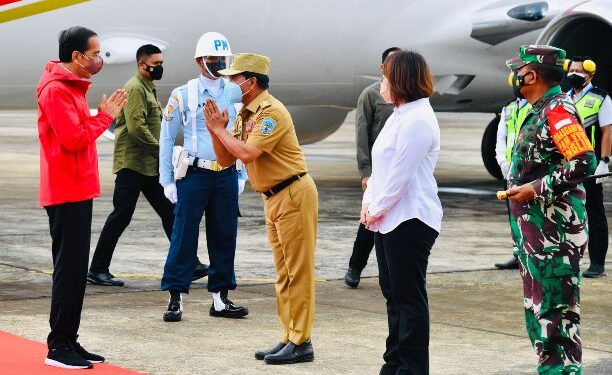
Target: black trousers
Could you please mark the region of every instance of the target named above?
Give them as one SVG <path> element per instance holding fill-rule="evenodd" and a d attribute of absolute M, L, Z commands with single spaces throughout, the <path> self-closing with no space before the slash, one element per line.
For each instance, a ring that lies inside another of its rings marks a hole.
<path fill-rule="evenodd" d="M 49 218 L 50 234 L 52 239 L 53 279 L 50 317 L 49 321 L 51 330 L 47 339 L 49 349 L 56 348 L 72 344 L 77 340 L 86 285 L 86 280 L 91 234 L 92 208 L 92 199 L 86 201 L 67 203 L 45 207 Z"/>
<path fill-rule="evenodd" d="M 602 184 L 596 184 L 595 179 L 588 179 L 584 181 L 584 185 L 586 192 L 586 207 L 588 222 L 589 233 L 588 244 L 588 249 L 590 262 L 595 264 L 604 265 L 608 246 L 608 227 L 603 198 L 603 189 Z"/>
<path fill-rule="evenodd" d="M 349 266 L 350 268 L 359 272 L 363 271 L 366 265 L 370 254 L 374 246 L 374 232 L 370 231 L 366 229 L 364 224 L 360 224 L 358 229 L 357 236 L 354 242 L 353 250 L 349 262 Z"/>
<path fill-rule="evenodd" d="M 141 191 L 162 220 L 162 225 L 169 241 L 171 237 L 174 220 L 174 206 L 164 195 L 163 188 L 159 183 L 159 176 L 146 176 L 129 169 L 121 169 L 116 176 L 113 197 L 114 209 L 107 219 L 99 238 L 93 257 L 90 270 L 96 273 L 109 272 L 109 268 L 115 248 L 120 237 L 131 221 Z"/>
<path fill-rule="evenodd" d="M 375 233 L 376 252 L 379 268 L 379 281 L 382 292 L 387 302 L 387 308 L 389 335 L 386 341 L 386 350 L 383 356 L 385 363 L 382 373 L 386 373 L 420 375 L 429 374 L 429 320 L 428 299 L 426 289 L 426 273 L 430 251 L 439 233 L 415 218 L 402 223 L 394 230 L 386 234 Z"/>

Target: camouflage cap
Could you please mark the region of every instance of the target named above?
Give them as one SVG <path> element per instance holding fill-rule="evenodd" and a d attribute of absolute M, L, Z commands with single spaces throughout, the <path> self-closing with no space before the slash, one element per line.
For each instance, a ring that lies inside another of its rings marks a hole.
<path fill-rule="evenodd" d="M 224 76 L 231 76 L 247 72 L 255 73 L 264 75 L 268 75 L 270 64 L 270 58 L 266 56 L 248 53 L 241 53 L 235 55 L 230 67 L 227 69 L 219 70 L 218 73 Z"/>
<path fill-rule="evenodd" d="M 565 62 L 566 54 L 565 50 L 547 45 L 520 45 L 518 56 L 506 61 L 507 67 L 513 70 L 519 69 L 527 64 L 534 63 L 563 67 Z"/>

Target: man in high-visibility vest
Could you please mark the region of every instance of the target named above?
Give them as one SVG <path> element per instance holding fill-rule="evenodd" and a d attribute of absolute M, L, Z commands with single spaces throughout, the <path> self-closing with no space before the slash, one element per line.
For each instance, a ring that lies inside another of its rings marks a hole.
<path fill-rule="evenodd" d="M 526 99 L 518 99 L 518 98 L 508 104 L 502 109 L 498 126 L 496 148 L 496 158 L 501 170 L 504 180 L 504 189 L 507 189 L 507 181 L 510 168 L 510 164 L 512 157 L 512 150 L 522 124 L 527 115 L 532 107 Z M 495 266 L 500 269 L 518 269 L 518 259 L 516 253 L 516 248 L 512 257 L 509 261 L 502 263 L 496 263 Z M 506 203 L 508 207 L 507 199 Z"/>
<path fill-rule="evenodd" d="M 568 93 L 575 104 L 586 132 L 595 150 L 598 164 L 595 174 L 600 174 L 609 172 L 610 155 L 612 146 L 612 118 L 612 101 L 606 91 L 591 84 L 596 70 L 595 62 L 584 56 L 576 56 L 568 64 L 568 79 L 572 87 Z M 584 185 L 586 192 L 586 206 L 589 229 L 589 235 L 588 248 L 590 263 L 589 269 L 582 274 L 586 277 L 595 278 L 605 276 L 604 264 L 608 247 L 608 228 L 603 199 L 603 190 L 602 183 L 605 178 L 585 180 Z"/>

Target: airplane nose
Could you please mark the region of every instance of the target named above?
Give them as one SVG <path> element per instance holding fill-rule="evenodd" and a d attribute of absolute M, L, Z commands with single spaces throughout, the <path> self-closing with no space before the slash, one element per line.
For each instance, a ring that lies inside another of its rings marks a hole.
<path fill-rule="evenodd" d="M 163 51 L 170 45 L 166 42 L 161 40 L 142 36 L 126 35 L 119 35 L 115 34 L 111 36 L 100 36 L 101 51 L 100 55 L 103 57 L 105 65 L 106 64 L 116 65 L 134 62 L 136 52 L 139 47 L 146 44 L 151 44 L 156 46 Z"/>

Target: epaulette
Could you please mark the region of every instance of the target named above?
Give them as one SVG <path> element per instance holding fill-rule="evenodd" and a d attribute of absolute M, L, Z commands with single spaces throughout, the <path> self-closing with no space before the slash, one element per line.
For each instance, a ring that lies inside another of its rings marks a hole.
<path fill-rule="evenodd" d="M 268 99 L 263 100 L 260 104 L 260 108 L 266 108 L 271 106 L 272 105 Z"/>

